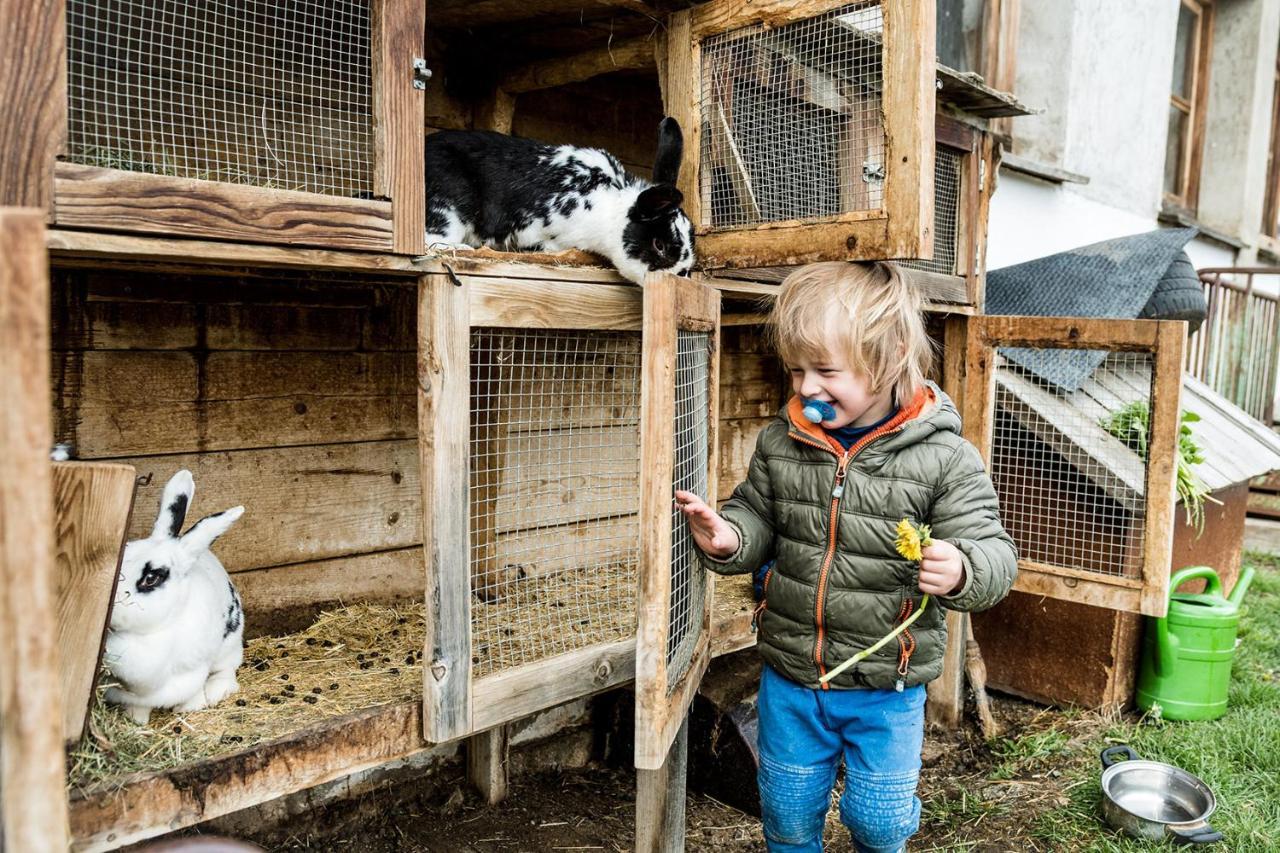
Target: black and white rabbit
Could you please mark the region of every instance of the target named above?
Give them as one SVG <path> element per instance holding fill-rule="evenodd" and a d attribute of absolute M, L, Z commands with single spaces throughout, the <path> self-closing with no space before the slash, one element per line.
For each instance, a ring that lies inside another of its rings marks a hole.
<path fill-rule="evenodd" d="M 107 690 L 106 701 L 123 706 L 135 721 L 145 724 L 154 708 L 173 708 L 183 713 L 213 706 L 239 689 L 235 674 L 243 659 L 243 613 L 240 597 L 210 545 L 244 513 L 242 505 L 205 517 L 180 536 L 180 532 L 195 490 L 191 472 L 181 469 L 165 485 L 158 517 L 150 537 L 126 544 L 106 642 L 105 665 L 119 685 Z"/>
<path fill-rule="evenodd" d="M 554 251 L 577 249 L 603 254 L 627 278 L 639 284 L 650 270 L 686 274 L 694 263 L 692 223 L 680 208 L 683 197 L 676 185 L 683 148 L 681 129 L 673 118 L 662 120 L 652 183 L 628 173 L 614 156 L 600 149 L 548 144 L 487 131 L 439 131 L 426 138 L 427 247 L 485 247 L 508 251 Z"/>

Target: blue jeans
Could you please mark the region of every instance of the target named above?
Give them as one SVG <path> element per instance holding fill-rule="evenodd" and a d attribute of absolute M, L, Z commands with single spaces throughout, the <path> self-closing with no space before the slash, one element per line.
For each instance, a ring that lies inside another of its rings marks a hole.
<path fill-rule="evenodd" d="M 893 853 L 902 849 L 919 827 L 921 804 L 915 795 L 921 764 L 925 694 L 923 684 L 902 691 L 864 689 L 819 691 L 797 684 L 764 665 L 758 700 L 759 736 L 759 785 L 766 842 L 770 853 L 822 851 L 823 829 L 840 760 L 845 762 L 845 787 L 839 804 L 842 823 L 849 828 L 855 848 L 860 853 Z"/>

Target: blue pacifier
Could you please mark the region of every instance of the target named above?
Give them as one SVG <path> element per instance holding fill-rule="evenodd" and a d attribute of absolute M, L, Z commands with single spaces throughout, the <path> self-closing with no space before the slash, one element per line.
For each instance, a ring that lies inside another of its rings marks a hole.
<path fill-rule="evenodd" d="M 815 424 L 819 424 L 825 420 L 833 420 L 836 414 L 834 407 L 827 402 L 815 399 L 810 399 L 805 401 L 802 413 L 807 420 Z"/>

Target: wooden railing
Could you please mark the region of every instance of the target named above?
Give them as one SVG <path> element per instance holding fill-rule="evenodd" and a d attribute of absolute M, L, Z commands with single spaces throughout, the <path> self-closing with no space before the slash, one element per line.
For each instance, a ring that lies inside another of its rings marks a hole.
<path fill-rule="evenodd" d="M 1199 273 L 1208 307 L 1206 319 L 1198 331 L 1188 338 L 1184 369 L 1269 426 L 1273 421 L 1273 403 L 1276 392 L 1277 359 L 1280 354 L 1280 297 L 1255 290 L 1255 276 L 1280 276 L 1280 267 L 1217 267 L 1200 269 Z"/>

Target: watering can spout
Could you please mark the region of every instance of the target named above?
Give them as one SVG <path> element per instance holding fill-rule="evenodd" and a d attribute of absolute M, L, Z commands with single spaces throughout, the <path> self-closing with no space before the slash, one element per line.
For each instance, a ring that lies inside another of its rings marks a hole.
<path fill-rule="evenodd" d="M 1242 600 L 1255 576 L 1255 569 L 1251 566 L 1246 566 L 1241 572 L 1228 599 L 1229 601 L 1238 606 Z"/>

